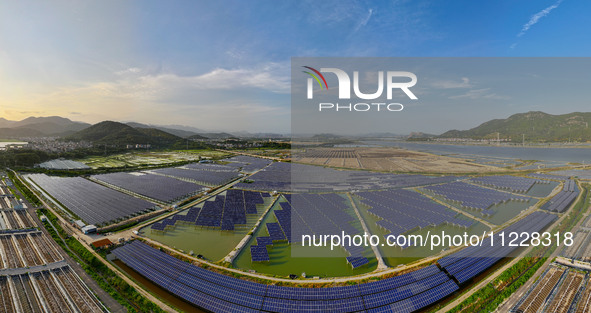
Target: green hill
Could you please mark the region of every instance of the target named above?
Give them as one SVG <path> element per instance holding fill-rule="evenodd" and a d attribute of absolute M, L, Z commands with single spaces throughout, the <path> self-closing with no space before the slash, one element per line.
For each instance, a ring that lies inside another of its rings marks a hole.
<path fill-rule="evenodd" d="M 41 137 L 45 135 L 41 132 L 37 130 L 23 127 L 18 127 L 16 128 L 0 128 L 0 139 L 6 139 L 28 137 Z"/>
<path fill-rule="evenodd" d="M 157 129 L 147 128 L 134 128 L 128 125 L 111 121 L 105 121 L 87 128 L 65 138 L 66 140 L 81 141 L 89 141 L 98 144 L 104 144 L 122 146 L 130 144 L 150 144 L 156 147 L 166 147 L 178 142 L 181 138 Z"/>
<path fill-rule="evenodd" d="M 66 118 L 55 116 L 51 116 L 47 117 L 30 117 L 20 121 L 10 121 L 0 117 L 0 129 L 2 129 L 0 136 L 10 136 L 10 138 L 25 137 L 63 136 L 77 132 L 90 126 L 90 124 L 72 121 Z"/>
<path fill-rule="evenodd" d="M 460 138 L 483 139 L 497 139 L 497 133 L 500 139 L 510 139 L 515 142 L 520 142 L 525 134 L 526 141 L 547 142 L 558 142 L 571 141 L 584 142 L 591 141 L 591 128 L 588 127 L 591 122 L 591 112 L 582 113 L 578 112 L 560 115 L 553 115 L 537 111 L 515 114 L 505 119 L 495 119 L 484 123 L 474 128 L 467 130 L 450 130 L 440 135 L 439 138 Z"/>

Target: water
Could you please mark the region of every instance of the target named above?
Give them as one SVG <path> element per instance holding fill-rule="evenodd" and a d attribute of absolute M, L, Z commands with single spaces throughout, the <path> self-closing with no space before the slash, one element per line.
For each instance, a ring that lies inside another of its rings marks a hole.
<path fill-rule="evenodd" d="M 143 287 L 151 292 L 168 304 L 178 309 L 182 310 L 182 312 L 198 313 L 202 313 L 206 312 L 202 310 L 180 298 L 177 297 L 171 293 L 147 279 L 125 264 L 119 260 L 115 260 L 114 262 L 118 267 L 124 271 L 130 276 L 137 282 L 141 284 Z"/>
<path fill-rule="evenodd" d="M 509 159 L 532 160 L 539 160 L 548 163 L 558 163 L 562 164 L 571 163 L 583 163 L 587 164 L 591 163 L 591 149 L 585 148 L 569 148 L 547 147 L 522 147 L 500 146 L 453 145 L 449 144 L 433 144 L 409 142 L 397 141 L 371 141 L 363 143 L 382 146 L 391 146 L 443 155 L 455 154 L 460 155 L 483 156 Z"/>
<path fill-rule="evenodd" d="M 14 144 L 25 145 L 29 143 L 27 142 L 1 142 L 0 140 L 0 150 L 6 149 L 4 148 L 8 145 Z"/>

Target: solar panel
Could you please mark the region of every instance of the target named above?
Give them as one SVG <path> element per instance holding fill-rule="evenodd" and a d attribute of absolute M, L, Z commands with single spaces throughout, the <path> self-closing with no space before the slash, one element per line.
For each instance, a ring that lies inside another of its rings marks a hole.
<path fill-rule="evenodd" d="M 281 312 L 305 312 L 309 311 L 338 312 L 354 312 L 367 310 L 371 312 L 409 312 L 421 309 L 449 295 L 457 290 L 458 286 L 435 266 L 431 266 L 412 272 L 379 281 L 357 285 L 322 288 L 305 288 L 274 286 L 269 286 L 215 273 L 175 258 L 136 240 L 114 250 L 113 254 L 126 264 L 151 281 L 193 304 L 210 311 L 221 312 L 252 312 L 256 311 Z M 254 250 L 267 251 L 265 247 L 253 246 Z"/>
<path fill-rule="evenodd" d="M 58 177 L 48 176 L 44 174 L 32 174 L 27 176 L 48 193 L 84 221 L 89 224 L 103 225 L 115 222 L 135 216 L 156 209 L 155 204 L 149 202 L 106 187 L 83 178 L 79 177 Z"/>
<path fill-rule="evenodd" d="M 250 249 L 251 251 L 251 260 L 254 262 L 267 262 L 270 260 L 266 246 L 251 245 Z"/>

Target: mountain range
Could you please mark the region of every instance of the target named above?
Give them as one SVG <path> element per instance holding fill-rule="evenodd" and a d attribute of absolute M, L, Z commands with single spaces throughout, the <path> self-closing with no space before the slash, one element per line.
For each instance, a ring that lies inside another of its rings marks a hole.
<path fill-rule="evenodd" d="M 64 138 L 65 140 L 74 141 L 88 141 L 97 144 L 122 145 L 149 144 L 153 146 L 164 147 L 184 140 L 183 138 L 155 128 L 135 128 L 126 124 L 110 121 L 104 121 L 91 126 Z"/>
<path fill-rule="evenodd" d="M 203 139 L 250 138 L 279 138 L 284 136 L 278 134 L 253 134 L 245 132 L 239 132 L 234 134 L 223 132 L 208 132 L 193 127 L 174 125 L 164 126 L 144 124 L 133 122 L 123 123 L 107 121 L 92 125 L 86 123 L 73 121 L 59 116 L 49 117 L 30 117 L 20 121 L 11 121 L 0 117 L 0 139 L 55 136 L 71 140 L 83 140 L 101 143 L 114 142 L 134 144 L 149 143 L 156 144 L 187 139 Z M 411 139 L 442 138 L 503 139 L 509 139 L 514 142 L 521 142 L 524 138 L 528 141 L 543 142 L 558 142 L 571 141 L 584 142 L 591 141 L 591 112 L 577 112 L 559 115 L 553 115 L 538 111 L 514 114 L 504 119 L 494 119 L 483 123 L 476 127 L 466 130 L 452 130 L 445 132 L 439 136 L 417 132 L 405 137 Z M 328 134 L 320 134 L 316 138 L 325 138 Z M 401 136 L 388 133 L 388 136 Z"/>
<path fill-rule="evenodd" d="M 482 139 L 510 139 L 514 142 L 520 142 L 524 139 L 528 141 L 545 142 L 558 142 L 573 141 L 584 142 L 591 141 L 591 129 L 588 124 L 591 124 L 591 112 L 577 112 L 559 115 L 553 115 L 538 111 L 529 111 L 531 112 L 515 114 L 505 119 L 494 119 L 468 130 L 450 130 L 437 137 L 442 138 L 459 138 Z"/>
<path fill-rule="evenodd" d="M 73 121 L 69 119 L 57 116 L 52 116 L 48 117 L 30 117 L 20 121 L 12 121 L 0 117 L 0 139 L 9 139 L 31 137 L 67 137 L 75 135 L 78 132 L 92 126 L 91 124 Z M 280 134 L 262 133 L 237 132 L 233 134 L 225 132 L 211 132 L 194 127 L 179 125 L 157 125 L 145 124 L 134 122 L 120 123 L 127 125 L 142 132 L 141 129 L 155 129 L 181 138 L 194 139 L 210 139 L 245 138 L 280 138 L 285 136 Z"/>
<path fill-rule="evenodd" d="M 0 137 L 12 138 L 15 137 L 30 137 L 53 136 L 59 137 L 68 135 L 84 129 L 90 126 L 90 124 L 81 122 L 75 122 L 63 117 L 53 116 L 49 117 L 30 117 L 20 121 L 10 121 L 0 117 Z"/>

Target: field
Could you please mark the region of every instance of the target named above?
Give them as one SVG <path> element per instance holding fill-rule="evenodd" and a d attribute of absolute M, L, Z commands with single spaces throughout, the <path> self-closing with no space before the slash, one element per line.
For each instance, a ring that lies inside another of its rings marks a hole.
<path fill-rule="evenodd" d="M 254 215 L 247 215 L 247 224 L 243 226 L 237 227 L 232 231 L 221 230 L 218 228 L 198 226 L 191 224 L 178 223 L 171 229 L 167 228 L 165 232 L 153 230 L 149 227 L 145 227 L 140 230 L 140 234 L 147 237 L 160 242 L 176 249 L 182 250 L 186 253 L 193 252 L 194 255 L 201 255 L 208 260 L 215 262 L 222 260 L 227 254 L 231 252 L 251 229 L 264 211 L 271 204 L 272 198 L 266 198 L 265 203 L 258 206 L 258 214 Z M 178 213 L 180 215 L 185 215 L 188 209 Z M 205 204 L 203 202 L 197 206 L 201 207 Z"/>
<path fill-rule="evenodd" d="M 207 150 L 188 150 L 183 151 L 159 152 L 133 152 L 101 157 L 88 157 L 76 160 L 87 165 L 93 169 L 106 168 L 115 168 L 128 167 L 130 168 L 144 166 L 152 166 L 172 164 L 185 161 L 198 161 L 202 158 L 222 158 L 228 155 L 222 152 Z"/>
<path fill-rule="evenodd" d="M 441 156 L 423 152 L 413 151 L 398 148 L 388 147 L 365 147 L 363 148 L 314 148 L 306 149 L 304 152 L 293 155 L 293 161 L 302 163 L 342 168 L 371 170 L 393 172 L 414 172 L 437 173 L 463 173 L 486 172 L 497 172 L 505 170 L 496 166 L 473 163 L 463 159 Z"/>
<path fill-rule="evenodd" d="M 254 270 L 257 272 L 281 276 L 287 276 L 291 274 L 301 275 L 303 272 L 309 277 L 315 276 L 326 277 L 337 277 L 357 275 L 373 271 L 377 266 L 377 262 L 371 250 L 367 249 L 365 256 L 370 257 L 370 263 L 366 266 L 354 269 L 346 262 L 345 257 L 348 255 L 344 249 L 336 249 L 331 252 L 330 247 L 303 247 L 299 245 L 290 244 L 286 242 L 282 243 L 275 243 L 269 250 L 270 262 L 251 262 L 250 246 L 255 244 L 255 238 L 267 235 L 266 230 L 262 226 L 254 233 L 252 238 L 247 246 L 242 251 L 234 261 L 234 266 L 240 269 L 247 270 Z M 277 222 L 273 212 L 269 212 L 263 223 Z M 281 209 L 278 201 L 272 209 L 277 210 Z M 316 255 L 318 257 L 306 257 L 304 256 Z"/>

